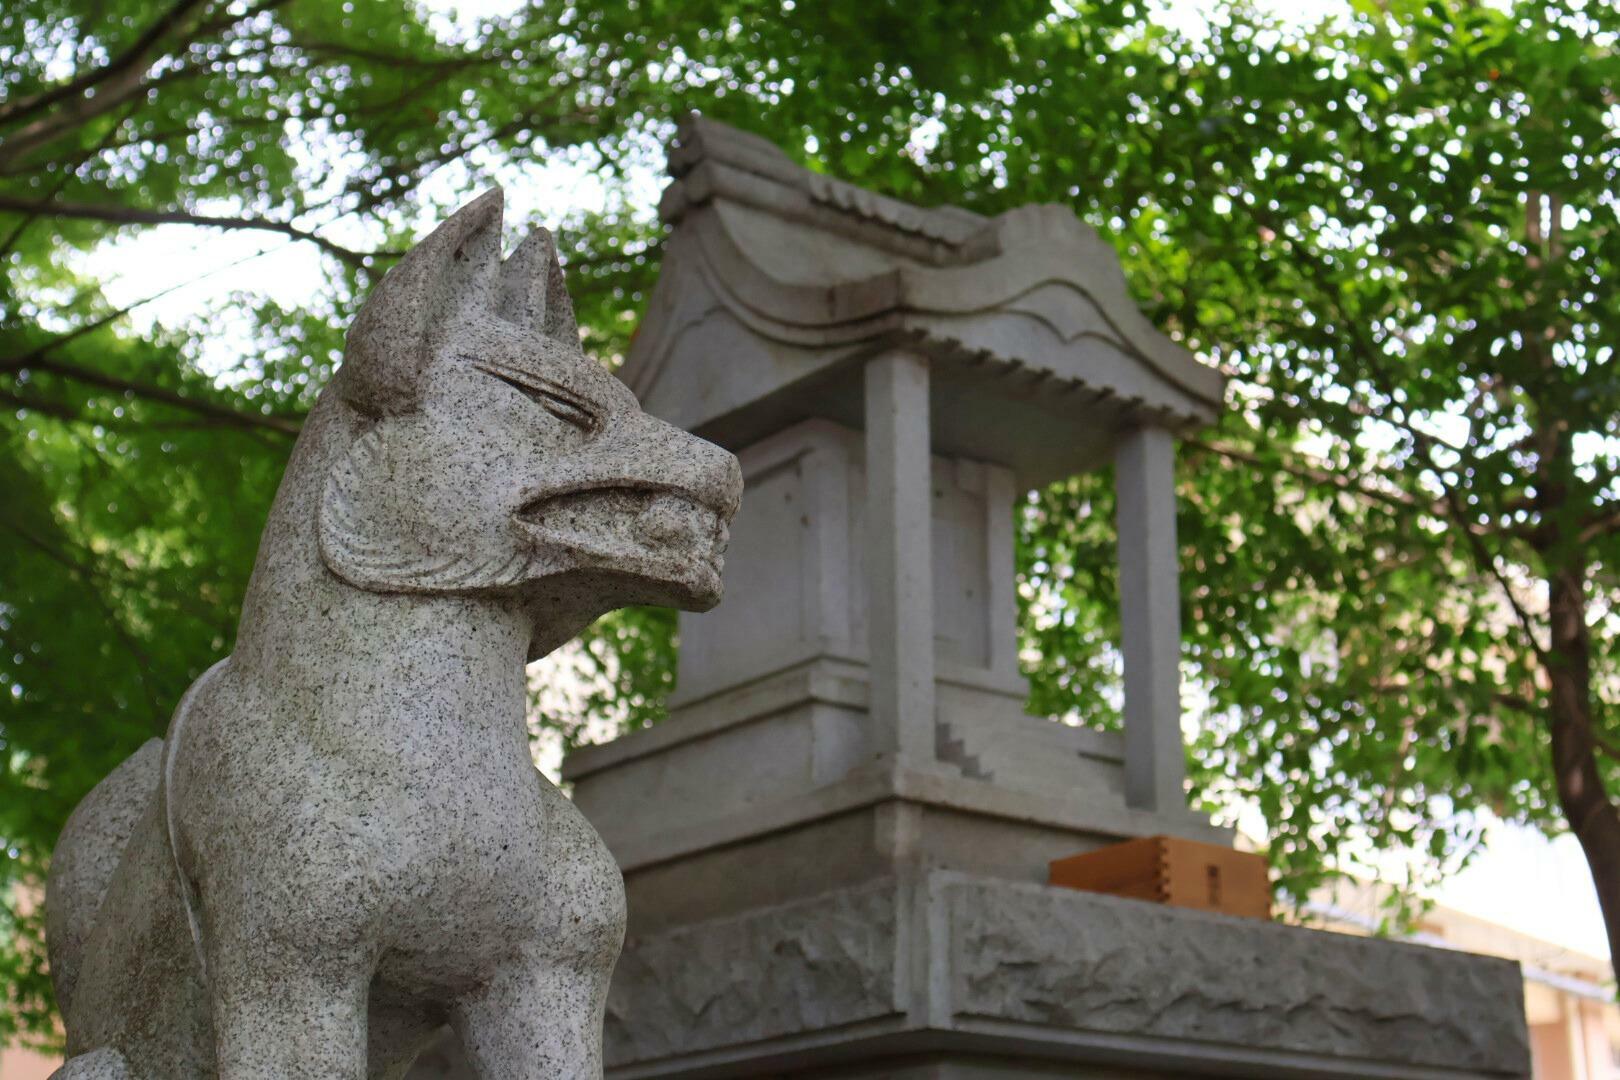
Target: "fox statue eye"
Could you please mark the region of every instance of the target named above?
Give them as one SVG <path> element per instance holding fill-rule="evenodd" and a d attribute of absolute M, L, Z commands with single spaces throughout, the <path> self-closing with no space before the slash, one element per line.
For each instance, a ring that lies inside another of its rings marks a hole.
<path fill-rule="evenodd" d="M 554 416 L 567 422 L 587 433 L 594 433 L 599 426 L 596 416 L 585 408 L 563 397 L 543 391 L 532 391 L 529 396 L 538 402 Z"/>
<path fill-rule="evenodd" d="M 554 416 L 589 434 L 594 433 L 602 427 L 600 417 L 591 407 L 569 395 L 534 385 L 493 367 L 477 363 L 478 369 L 508 385 L 543 408 Z"/>

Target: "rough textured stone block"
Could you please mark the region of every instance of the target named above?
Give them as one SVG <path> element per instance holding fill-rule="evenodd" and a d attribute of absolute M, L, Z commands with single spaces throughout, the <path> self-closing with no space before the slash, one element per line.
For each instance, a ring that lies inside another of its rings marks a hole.
<path fill-rule="evenodd" d="M 892 882 L 882 882 L 732 919 L 700 923 L 643 939 L 632 939 L 616 973 L 608 999 L 606 1029 L 611 1064 L 675 1056 L 693 1048 L 746 1042 L 823 1029 L 896 1014 L 896 895 Z"/>
<path fill-rule="evenodd" d="M 622 1077 L 799 1075 L 870 1076 L 874 1061 L 911 1062 L 918 1076 L 1172 1076 L 1465 1078 L 1525 1076 L 1529 1068 L 1518 967 L 1512 962 L 1042 886 L 937 871 L 911 883 L 896 877 L 786 905 L 629 939 L 609 996 L 607 1047 L 610 1074 Z M 976 1056 L 987 1062 L 960 1073 L 920 1064 L 934 1058 L 962 1069 Z"/>
<path fill-rule="evenodd" d="M 1358 938 L 1093 894 L 999 882 L 956 881 L 945 886 L 950 911 L 952 1014 L 1079 1030 L 1234 1045 L 1241 1047 L 1515 1075 L 1528 1067 L 1520 973 L 1513 962 L 1380 940 Z"/>

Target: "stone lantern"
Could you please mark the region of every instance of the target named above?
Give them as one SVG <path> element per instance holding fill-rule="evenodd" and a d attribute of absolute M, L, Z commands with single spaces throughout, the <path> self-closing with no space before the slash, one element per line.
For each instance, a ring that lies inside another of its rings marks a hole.
<path fill-rule="evenodd" d="M 704 804 L 717 812 L 836 785 L 852 774 L 927 775 L 967 793 L 1018 792 L 1052 825 L 1111 837 L 1157 831 L 1211 833 L 1184 811 L 1173 445 L 1176 434 L 1215 419 L 1224 381 L 1148 323 L 1129 299 L 1115 253 L 1096 233 L 1061 206 L 1028 206 L 991 220 L 960 209 L 922 210 L 795 167 L 769 142 L 694 118 L 674 151 L 661 213 L 674 226 L 660 283 L 622 374 L 650 412 L 729 447 L 743 460 L 748 492 L 728 556 L 726 603 L 710 615 L 682 617 L 678 691 L 669 723 L 650 736 L 579 755 L 569 766 L 583 806 L 594 813 L 642 813 L 617 797 L 600 806 L 588 777 L 638 742 L 673 741 L 691 725 L 712 752 L 717 709 L 751 762 L 731 783 L 764 785 L 759 793 L 706 785 Z M 1018 669 L 1013 544 L 1015 501 L 1031 487 L 1111 463 L 1117 476 L 1120 589 L 1126 720 L 1123 738 L 1023 715 L 1027 689 Z M 737 692 L 806 693 L 830 679 L 861 699 L 767 725 L 804 730 L 761 753 L 755 721 L 782 717 L 778 700 L 767 717 L 741 715 Z M 702 810 L 683 795 L 682 819 Z"/>
<path fill-rule="evenodd" d="M 958 208 L 921 209 L 798 167 L 764 139 L 695 117 L 681 127 L 660 214 L 671 227 L 660 280 L 621 374 L 649 412 L 737 452 L 747 486 L 727 557 L 725 601 L 712 613 L 681 617 L 678 688 L 666 723 L 569 756 L 564 776 L 625 871 L 632 924 L 607 1015 L 611 1076 L 779 1075 L 817 1067 L 839 1076 L 993 1077 L 1118 1074 L 1120 1064 L 1183 1076 L 1215 1064 L 1248 1076 L 1508 1076 L 1523 1046 L 1510 965 L 1372 944 L 1046 886 L 1048 861 L 1125 838 L 1163 833 L 1225 844 L 1231 835 L 1188 811 L 1183 788 L 1173 453 L 1175 438 L 1218 417 L 1224 379 L 1155 329 L 1134 306 L 1112 247 L 1062 206 L 1026 206 L 990 219 Z M 1023 493 L 1053 480 L 1112 464 L 1116 482 L 1125 729 L 1114 733 L 1027 715 L 1017 653 L 1013 524 Z M 1332 968 L 1372 962 L 1380 978 L 1338 978 Z M 1297 995 L 1314 1001 L 1310 1018 L 1289 1011 Z M 1464 1007 L 1496 1019 L 1455 1025 Z"/>

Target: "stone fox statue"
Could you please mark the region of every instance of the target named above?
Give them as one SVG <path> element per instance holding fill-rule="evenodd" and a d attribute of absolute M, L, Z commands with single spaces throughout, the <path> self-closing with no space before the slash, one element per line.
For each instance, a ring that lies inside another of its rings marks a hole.
<path fill-rule="evenodd" d="M 73 814 L 58 844 L 47 891 L 49 957 L 71 1056 L 57 1077 L 152 1080 L 400 1077 L 439 1024 L 453 1025 L 479 1075 L 496 1080 L 600 1077 L 603 1000 L 625 925 L 622 877 L 591 826 L 532 766 L 524 724 L 525 662 L 550 652 L 611 608 L 648 602 L 702 611 L 719 601 L 727 527 L 741 496 L 740 468 L 730 453 L 643 414 L 629 390 L 583 354 L 551 237 L 541 229 L 501 260 L 502 193 L 496 188 L 462 209 L 407 255 L 376 287 L 348 333 L 345 362 L 308 417 L 264 531 L 233 654 L 202 675 L 180 702 L 164 742 L 151 741 L 98 786 Z"/>

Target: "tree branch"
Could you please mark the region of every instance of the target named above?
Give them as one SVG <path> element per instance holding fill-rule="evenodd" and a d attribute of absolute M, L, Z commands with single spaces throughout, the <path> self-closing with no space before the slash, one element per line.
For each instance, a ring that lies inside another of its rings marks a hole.
<path fill-rule="evenodd" d="M 1620 530 L 1620 508 L 1616 508 L 1605 514 L 1598 515 L 1588 521 L 1577 535 L 1576 542 L 1583 546 L 1603 537 Z"/>
<path fill-rule="evenodd" d="M 1452 517 L 1447 506 L 1418 499 L 1404 492 L 1381 490 L 1364 486 L 1351 476 L 1329 470 L 1282 460 L 1272 461 L 1228 445 L 1190 438 L 1183 441 L 1183 446 L 1208 452 L 1232 461 L 1263 468 L 1277 468 L 1287 474 L 1310 483 L 1329 487 L 1360 498 L 1412 513 L 1425 514 L 1442 519 Z M 1468 529 L 1485 530 L 1485 526 L 1465 525 Z"/>
<path fill-rule="evenodd" d="M 169 287 L 40 344 L 19 356 L 0 361 L 0 372 L 14 373 L 26 368 L 48 371 L 65 378 L 183 409 L 204 417 L 242 427 L 273 430 L 282 435 L 297 435 L 301 423 L 295 418 L 241 412 L 231 407 L 201 400 L 152 384 L 124 379 L 67 362 L 50 360 L 48 354 L 68 343 L 112 323 L 137 308 L 198 280 L 194 278 Z M 260 252 L 230 264 L 238 265 L 264 253 Z"/>
<path fill-rule="evenodd" d="M 0 124 L 10 123 L 20 118 L 47 108 L 69 97 L 82 94 L 102 82 L 134 68 L 143 68 L 158 44 L 194 9 L 208 0 L 178 0 L 164 13 L 123 52 L 103 66 L 84 73 L 66 82 L 28 97 L 0 104 Z"/>
<path fill-rule="evenodd" d="M 182 53 L 172 70 L 149 80 L 148 75 L 156 48 L 167 32 L 180 24 L 191 9 L 206 0 L 179 0 L 144 48 L 130 50 L 116 61 L 83 76 L 103 85 L 98 89 L 88 86 L 78 92 L 83 95 L 57 112 L 46 111 L 32 122 L 0 139 L 0 164 L 12 162 L 45 145 L 78 126 L 127 102 L 139 102 L 158 86 L 214 73 L 213 61 L 187 66 Z M 193 26 L 182 44 L 188 48 L 204 37 L 288 2 L 284 0 L 268 0 L 237 15 L 227 12 L 225 16 Z M 52 101 L 18 110 L 10 118 L 14 120 L 72 96 L 71 83 L 66 94 L 51 91 Z"/>
<path fill-rule="evenodd" d="M 1496 581 L 1525 634 L 1531 648 L 1544 664 L 1547 659 L 1547 649 L 1540 644 L 1532 619 L 1513 591 L 1511 584 L 1498 565 L 1495 557 L 1485 544 L 1483 537 L 1471 528 L 1465 508 L 1461 505 L 1460 496 L 1455 487 L 1445 482 L 1443 472 L 1436 467 L 1433 472 L 1452 510 L 1452 522 L 1462 528 L 1476 563 Z M 1432 446 L 1424 450 L 1426 455 L 1433 462 Z M 1422 440 L 1430 440 L 1428 436 L 1418 433 L 1414 436 Z"/>
<path fill-rule="evenodd" d="M 0 371 L 14 371 L 27 366 L 64 345 L 113 323 L 131 312 L 199 281 L 213 273 L 233 269 L 277 249 L 265 249 L 243 257 L 223 266 L 178 282 L 120 308 L 111 311 L 89 322 L 49 339 L 18 356 L 0 359 Z M 67 304 L 67 309 L 57 308 L 58 312 L 73 308 L 86 293 L 82 293 Z M 85 292 L 100 291 L 98 286 Z"/>
<path fill-rule="evenodd" d="M 17 394 L 0 387 L 0 401 L 16 408 L 40 413 L 67 422 L 77 422 L 83 420 L 82 414 L 61 404 Z"/>
<path fill-rule="evenodd" d="M 39 359 L 29 365 L 31 370 L 44 371 L 75 381 L 185 410 L 243 427 L 267 429 L 285 435 L 297 436 L 302 423 L 294 417 L 244 412 L 225 405 L 198 399 L 154 384 L 121 378 L 63 361 Z"/>
<path fill-rule="evenodd" d="M 232 230 L 253 230 L 277 233 L 314 244 L 353 267 L 364 267 L 368 259 L 378 256 L 396 256 L 401 253 L 389 251 L 361 252 L 339 244 L 290 223 L 250 216 L 232 217 L 196 214 L 179 210 L 155 210 L 123 206 L 60 202 L 52 200 L 33 202 L 0 194 L 0 212 L 7 212 L 109 222 L 115 224 L 181 224 Z"/>
<path fill-rule="evenodd" d="M 365 48 L 347 43 L 314 41 L 292 37 L 287 45 L 316 57 L 330 56 L 362 60 L 387 67 L 432 70 L 451 70 L 490 64 L 499 64 L 505 59 L 502 55 L 480 53 L 431 57 L 415 56 Z"/>
<path fill-rule="evenodd" d="M 82 167 L 109 147 L 117 137 L 119 131 L 135 112 L 138 103 L 131 102 L 120 117 L 114 121 L 100 140 L 84 153 L 78 155 L 71 168 L 63 168 L 49 192 L 41 197 L 39 204 L 44 205 L 61 193 Z M 25 214 L 4 241 L 0 243 L 0 260 L 4 259 L 12 250 L 38 216 L 37 212 Z"/>
<path fill-rule="evenodd" d="M 41 163 L 35 161 L 17 168 L 14 163 L 66 133 L 110 112 L 127 103 L 139 106 L 147 104 L 147 95 L 158 87 L 210 74 L 209 69 L 193 66 L 177 65 L 165 73 L 151 80 L 144 80 L 98 96 L 70 115 L 43 118 L 26 132 L 0 140 L 0 175 L 21 176 L 42 172 Z"/>
<path fill-rule="evenodd" d="M 147 673 L 152 665 L 146 650 L 137 643 L 123 620 L 108 601 L 105 589 L 100 586 L 103 575 L 96 564 L 81 564 L 68 555 L 59 551 L 42 538 L 35 536 L 14 521 L 8 520 L 0 523 L 24 542 L 51 560 L 62 566 L 83 586 L 103 615 L 107 626 L 136 660 L 135 675 L 154 715 L 158 715 L 160 706 L 151 687 Z"/>

